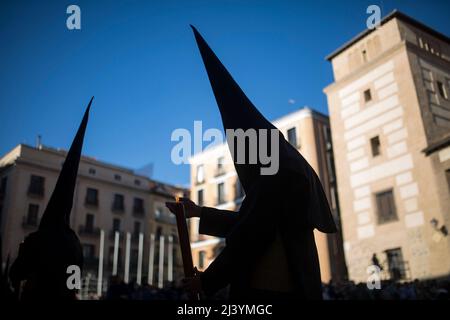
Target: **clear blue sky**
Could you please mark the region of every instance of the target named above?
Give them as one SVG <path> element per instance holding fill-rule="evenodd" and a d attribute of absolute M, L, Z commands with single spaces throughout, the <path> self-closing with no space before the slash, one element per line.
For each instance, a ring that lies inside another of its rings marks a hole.
<path fill-rule="evenodd" d="M 0 6 L 0 155 L 5 153 L 19 143 L 35 144 L 36 134 L 41 134 L 45 145 L 62 148 L 68 148 L 90 96 L 95 95 L 83 153 L 104 161 L 135 169 L 151 162 L 155 165 L 153 178 L 173 183 L 187 184 L 189 180 L 189 166 L 176 166 L 171 163 L 170 152 L 174 144 L 169 137 L 175 128 L 193 129 L 193 120 L 202 120 L 204 128 L 222 128 L 219 114 L 189 24 L 197 27 L 252 100 L 269 119 L 274 119 L 305 105 L 327 114 L 326 98 L 321 89 L 333 81 L 331 67 L 324 57 L 365 28 L 367 5 L 380 4 L 384 15 L 396 8 L 445 34 L 450 35 L 450 1 L 415 0 L 391 1 L 322 1 L 251 1 L 215 0 L 193 1 L 186 0 L 146 1 L 32 1 L 2 0 Z M 81 7 L 82 31 L 69 31 L 66 27 L 66 7 L 74 3 Z M 294 99 L 296 104 L 289 104 L 288 99 Z"/>

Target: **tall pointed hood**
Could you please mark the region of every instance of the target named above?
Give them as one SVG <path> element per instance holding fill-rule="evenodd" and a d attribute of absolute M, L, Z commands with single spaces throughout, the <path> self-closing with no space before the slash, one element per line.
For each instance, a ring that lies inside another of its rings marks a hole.
<path fill-rule="evenodd" d="M 203 38 L 196 29 L 195 27 L 191 26 L 193 30 L 215 97 L 221 114 L 223 125 L 225 130 L 231 129 L 235 130 L 240 129 L 244 130 L 253 129 L 257 130 L 262 129 L 268 129 L 266 130 L 276 129 L 271 122 L 266 119 L 256 108 L 248 98 Z M 260 164 L 242 164 L 234 161 L 235 167 L 244 190 L 248 192 L 253 184 L 259 176 Z"/>
<path fill-rule="evenodd" d="M 39 226 L 39 230 L 42 230 L 65 225 L 69 226 L 70 222 L 70 213 L 72 208 L 75 186 L 84 138 L 85 132 L 87 126 L 90 108 L 94 97 L 92 97 L 85 112 L 82 120 L 65 160 L 53 192 L 45 210 Z"/>
<path fill-rule="evenodd" d="M 262 115 L 248 98 L 194 26 L 191 26 L 207 72 L 213 92 L 221 114 L 224 129 L 241 129 L 245 130 L 252 129 L 258 130 L 263 129 L 272 130 L 277 128 Z M 279 165 L 281 170 L 289 170 L 307 178 L 310 202 L 307 217 L 311 225 L 325 232 L 335 232 L 335 224 L 326 197 L 319 179 L 314 171 L 308 163 L 292 145 L 284 139 L 282 133 L 278 131 L 279 139 Z M 236 155 L 233 160 L 240 182 L 247 193 L 260 177 L 261 164 L 247 164 L 236 163 Z M 271 150 L 270 142 L 266 149 Z M 230 151 L 234 154 L 234 150 Z"/>

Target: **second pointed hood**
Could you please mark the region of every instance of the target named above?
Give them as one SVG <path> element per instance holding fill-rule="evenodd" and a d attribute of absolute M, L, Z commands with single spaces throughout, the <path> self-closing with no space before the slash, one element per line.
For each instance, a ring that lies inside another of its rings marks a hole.
<path fill-rule="evenodd" d="M 90 108 L 94 97 L 92 97 L 87 107 L 80 125 L 70 148 L 67 154 L 59 176 L 52 194 L 43 215 L 39 226 L 39 230 L 42 230 L 65 225 L 69 227 L 70 221 L 70 213 L 72 209 L 74 193 L 83 143 L 86 129 L 88 121 Z"/>

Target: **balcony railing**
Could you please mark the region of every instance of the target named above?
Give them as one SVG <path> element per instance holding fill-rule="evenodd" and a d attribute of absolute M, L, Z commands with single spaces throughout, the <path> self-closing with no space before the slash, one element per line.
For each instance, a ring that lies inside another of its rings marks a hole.
<path fill-rule="evenodd" d="M 98 198 L 93 199 L 87 198 L 85 198 L 85 205 L 87 206 L 94 207 L 98 207 Z"/>
<path fill-rule="evenodd" d="M 124 213 L 125 210 L 124 205 L 124 204 L 113 203 L 111 207 L 111 210 L 116 213 Z"/>
<path fill-rule="evenodd" d="M 385 261 L 381 264 L 381 276 L 382 280 L 399 281 L 406 281 L 411 280 L 411 277 L 409 263 L 408 261 L 401 261 L 397 262 L 397 264 L 393 266 L 389 266 L 389 262 Z"/>
<path fill-rule="evenodd" d="M 158 223 L 159 222 L 171 224 L 176 224 L 176 218 L 174 214 L 162 214 L 160 215 L 155 217 L 155 219 Z"/>
<path fill-rule="evenodd" d="M 84 257 L 83 262 L 83 268 L 87 270 L 96 270 L 98 269 L 99 259 L 96 257 Z"/>
<path fill-rule="evenodd" d="M 133 214 L 137 216 L 143 216 L 145 215 L 145 211 L 143 206 L 133 206 Z"/>
<path fill-rule="evenodd" d="M 205 183 L 205 179 L 204 178 L 200 180 L 195 179 L 197 180 L 195 180 L 195 185 L 201 185 Z"/>
<path fill-rule="evenodd" d="M 227 201 L 223 198 L 217 198 L 215 202 L 217 207 L 218 206 L 225 204 Z"/>
<path fill-rule="evenodd" d="M 139 240 L 139 233 L 133 233 L 135 232 L 131 233 L 131 241 L 134 242 L 138 242 Z M 145 239 L 145 234 L 144 236 L 144 241 Z"/>
<path fill-rule="evenodd" d="M 32 196 L 43 197 L 45 193 L 44 188 L 43 186 L 36 186 L 30 185 L 28 189 L 28 195 Z"/>
<path fill-rule="evenodd" d="M 100 228 L 96 227 L 87 227 L 84 225 L 80 225 L 79 228 L 79 234 L 81 235 L 90 236 L 94 236 L 96 237 L 100 235 Z"/>
<path fill-rule="evenodd" d="M 38 227 L 39 223 L 38 219 L 37 219 L 34 221 L 30 219 L 29 218 L 28 216 L 24 216 L 22 221 L 22 225 L 24 228 L 28 228 L 33 229 Z"/>
<path fill-rule="evenodd" d="M 226 172 L 226 170 L 222 167 L 218 168 L 216 168 L 214 175 L 216 177 L 224 175 Z"/>
<path fill-rule="evenodd" d="M 115 240 L 115 234 L 116 230 L 111 230 L 109 233 L 109 238 L 113 240 L 114 238 Z M 124 235 L 125 235 L 124 231 L 121 231 L 117 230 L 118 233 L 119 231 L 119 239 L 123 239 Z"/>

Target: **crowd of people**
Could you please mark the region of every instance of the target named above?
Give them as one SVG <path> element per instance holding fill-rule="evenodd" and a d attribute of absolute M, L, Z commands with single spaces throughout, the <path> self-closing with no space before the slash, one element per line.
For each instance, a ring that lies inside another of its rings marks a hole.
<path fill-rule="evenodd" d="M 369 289 L 366 283 L 355 283 L 351 281 L 337 283 L 331 282 L 323 285 L 323 299 L 326 300 L 450 300 L 450 279 L 443 280 L 425 280 L 421 281 L 417 280 L 406 282 L 382 281 L 379 289 L 375 288 Z M 161 289 L 157 287 L 146 284 L 138 285 L 134 282 L 127 284 L 123 282 L 120 278 L 112 278 L 106 294 L 101 298 L 105 300 L 189 300 L 189 296 L 179 282 L 173 282 Z M 223 290 L 213 297 L 208 299 L 220 300 L 227 299 L 227 291 Z"/>
<path fill-rule="evenodd" d="M 324 300 L 450 300 L 450 279 L 438 280 L 424 280 L 420 281 L 416 280 L 408 282 L 382 281 L 378 289 L 375 287 L 370 290 L 366 283 L 355 283 L 351 281 L 348 282 L 336 283 L 331 282 L 323 286 L 323 296 Z"/>
<path fill-rule="evenodd" d="M 104 300 L 175 300 L 189 300 L 190 298 L 187 291 L 183 289 L 182 283 L 179 281 L 174 281 L 166 284 L 163 288 L 159 288 L 153 285 L 149 285 L 145 279 L 141 285 L 139 285 L 134 281 L 127 284 L 119 276 L 114 276 L 110 278 L 108 288 L 106 292 L 101 299 Z M 226 289 L 217 293 L 212 299 L 222 300 L 227 299 Z"/>

